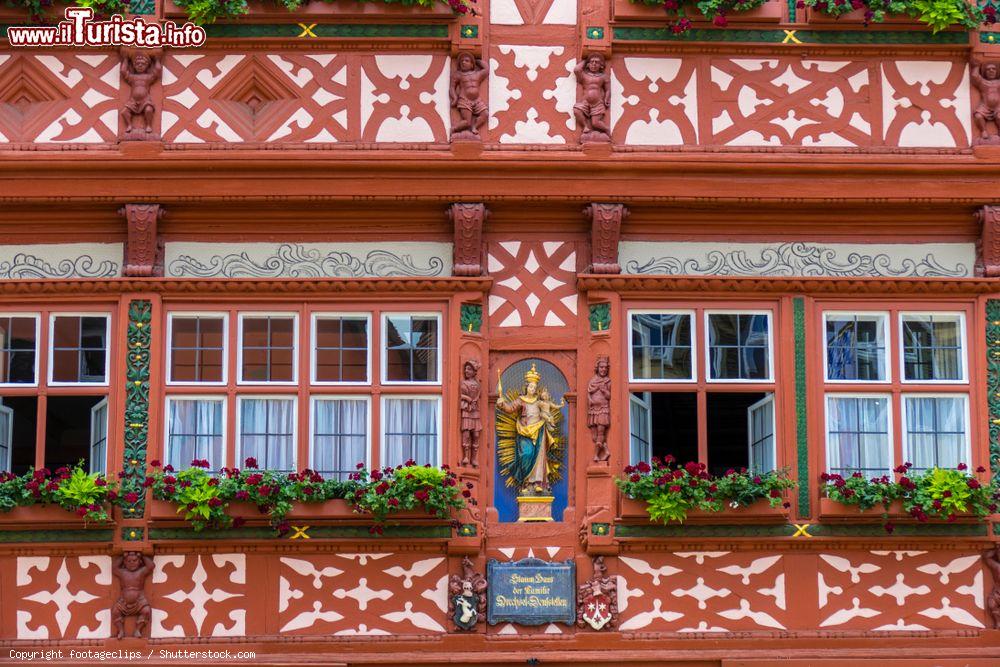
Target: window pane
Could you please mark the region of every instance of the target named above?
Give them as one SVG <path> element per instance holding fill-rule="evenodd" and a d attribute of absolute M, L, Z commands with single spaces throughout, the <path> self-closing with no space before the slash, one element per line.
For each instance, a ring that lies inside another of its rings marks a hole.
<path fill-rule="evenodd" d="M 367 320 L 354 317 L 324 317 L 316 320 L 315 358 L 316 362 L 315 374 L 316 382 L 367 382 Z"/>
<path fill-rule="evenodd" d="M 708 321 L 709 354 L 710 364 L 709 375 L 711 379 L 766 380 L 770 379 L 769 323 L 768 316 L 760 314 L 710 314 Z"/>
<path fill-rule="evenodd" d="M 386 380 L 397 382 L 437 382 L 438 345 L 437 318 L 432 316 L 391 315 L 385 317 L 386 335 Z"/>
<path fill-rule="evenodd" d="M 827 367 L 827 379 L 834 380 L 882 381 L 886 379 L 885 317 L 877 315 L 826 314 Z"/>
<path fill-rule="evenodd" d="M 632 314 L 632 339 L 633 375 L 636 379 L 671 380 L 692 379 L 691 350 L 691 316 L 684 314 Z"/>
<path fill-rule="evenodd" d="M 384 445 L 385 465 L 394 466 L 402 464 L 409 459 L 414 459 L 419 466 L 425 464 L 438 465 L 440 458 L 440 444 L 437 425 L 439 403 L 438 399 L 420 399 L 386 398 L 384 404 L 385 411 L 383 415 L 385 439 Z"/>
<path fill-rule="evenodd" d="M 216 470 L 222 466 L 222 419 L 224 402 L 220 400 L 194 399 L 173 399 L 168 402 L 168 432 L 165 458 L 167 463 L 179 470 L 189 467 L 192 460 L 204 459 L 209 461 L 210 469 Z"/>
<path fill-rule="evenodd" d="M 171 358 L 170 379 L 174 382 L 221 382 L 223 378 L 224 339 L 223 332 L 224 327 L 223 318 L 218 316 L 192 317 L 173 316 L 171 320 Z"/>
<path fill-rule="evenodd" d="M 888 399 L 884 397 L 843 397 L 827 396 L 827 454 L 830 471 L 841 474 L 849 474 L 858 470 L 868 477 L 889 474 L 890 446 L 888 427 Z"/>
<path fill-rule="evenodd" d="M 107 348 L 107 332 L 108 320 L 106 316 L 55 316 L 53 326 L 52 375 L 53 381 L 77 383 L 103 383 L 106 379 L 105 371 Z"/>
<path fill-rule="evenodd" d="M 56 382 L 78 382 L 80 377 L 79 366 L 79 352 L 75 350 L 54 350 L 52 356 L 52 379 Z"/>
<path fill-rule="evenodd" d="M 961 380 L 964 351 L 962 347 L 960 316 L 952 315 L 905 315 L 903 319 L 903 341 L 904 375 L 906 380 L 926 381 Z"/>
<path fill-rule="evenodd" d="M 31 384 L 35 382 L 36 334 L 36 319 L 31 317 L 0 317 L 0 383 L 22 383 Z"/>
<path fill-rule="evenodd" d="M 935 467 L 952 468 L 964 461 L 966 449 L 966 400 L 964 396 L 946 397 L 904 396 L 906 423 L 906 432 L 904 440 L 904 457 L 914 464 L 914 469 L 919 471 Z"/>
<path fill-rule="evenodd" d="M 294 335 L 294 317 L 244 317 L 241 324 L 243 333 L 241 354 L 242 360 L 242 382 L 290 382 L 294 380 L 294 358 L 295 354 Z"/>
<path fill-rule="evenodd" d="M 314 403 L 314 428 L 311 467 L 326 477 L 345 479 L 355 470 L 357 462 L 368 464 L 366 433 L 368 423 L 367 408 L 367 401 L 354 399 L 316 399 Z"/>
<path fill-rule="evenodd" d="M 291 471 L 294 466 L 294 423 L 295 401 L 291 399 L 267 399 L 241 398 L 240 403 L 239 425 L 241 462 L 249 457 L 256 458 L 260 466 L 283 471 Z"/>

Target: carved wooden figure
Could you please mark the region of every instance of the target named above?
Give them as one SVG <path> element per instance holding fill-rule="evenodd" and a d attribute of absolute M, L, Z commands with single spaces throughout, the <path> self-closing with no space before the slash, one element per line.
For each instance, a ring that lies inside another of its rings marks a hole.
<path fill-rule="evenodd" d="M 113 568 L 113 574 L 119 580 L 121 589 L 119 598 L 114 604 L 111 611 L 112 622 L 118 639 L 124 638 L 124 621 L 126 617 L 137 616 L 133 636 L 139 638 L 146 636 L 146 631 L 149 625 L 151 616 L 151 607 L 144 594 L 145 579 L 153 572 L 153 566 L 140 552 L 128 551 L 118 557 Z"/>
<path fill-rule="evenodd" d="M 147 49 L 122 49 L 120 71 L 122 79 L 130 86 L 129 99 L 121 113 L 125 131 L 124 139 L 129 141 L 160 140 L 154 132 L 153 120 L 155 109 L 151 93 L 152 88 L 162 73 L 161 53 Z"/>
<path fill-rule="evenodd" d="M 610 126 L 608 120 L 610 105 L 610 76 L 607 70 L 604 56 L 598 53 L 591 53 L 573 69 L 578 82 L 582 89 L 582 101 L 574 104 L 574 114 L 577 122 L 582 128 L 580 143 L 610 142 Z"/>
<path fill-rule="evenodd" d="M 462 442 L 462 456 L 461 465 L 465 466 L 478 467 L 478 454 L 482 424 L 479 401 L 481 392 L 481 387 L 478 376 L 481 365 L 478 360 L 470 359 L 463 363 L 463 378 L 460 385 L 461 430 Z"/>
<path fill-rule="evenodd" d="M 469 52 L 460 52 L 456 58 L 456 66 L 452 74 L 452 83 L 450 91 L 451 106 L 458 111 L 460 119 L 452 128 L 451 139 L 456 140 L 481 140 L 479 129 L 487 119 L 488 108 L 482 98 L 483 84 L 488 75 L 488 70 L 482 61 Z"/>
<path fill-rule="evenodd" d="M 1000 629 L 1000 543 L 992 549 L 983 554 L 983 559 L 992 576 L 993 582 L 993 586 L 986 600 L 986 607 L 989 614 L 993 629 Z"/>
<path fill-rule="evenodd" d="M 449 614 L 459 630 L 473 630 L 478 623 L 485 621 L 486 615 L 486 594 L 488 583 L 484 575 L 475 571 L 472 561 L 467 555 L 462 561 L 462 575 L 451 575 L 449 582 Z"/>
<path fill-rule="evenodd" d="M 607 356 L 599 356 L 595 365 L 595 372 L 588 384 L 588 423 L 595 448 L 594 462 L 606 461 L 611 457 L 607 444 L 607 431 L 610 424 L 610 400 L 611 394 L 610 363 Z"/>
<path fill-rule="evenodd" d="M 1000 143 L 1000 119 L 997 114 L 1000 110 L 1000 63 L 973 60 L 971 64 L 971 81 L 980 93 L 980 100 L 974 111 L 974 122 L 978 133 L 974 138 L 974 144 L 995 144 Z"/>
<path fill-rule="evenodd" d="M 614 578 L 607 576 L 607 568 L 604 562 L 603 556 L 596 556 L 593 561 L 593 574 L 589 580 L 578 585 L 577 602 L 577 625 L 582 628 L 589 626 L 592 630 L 613 629 L 617 623 L 617 584 Z"/>

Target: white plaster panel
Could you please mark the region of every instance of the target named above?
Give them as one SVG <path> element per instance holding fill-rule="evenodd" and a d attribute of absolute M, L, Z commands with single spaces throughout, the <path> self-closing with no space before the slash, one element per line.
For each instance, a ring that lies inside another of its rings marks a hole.
<path fill-rule="evenodd" d="M 120 277 L 122 268 L 124 248 L 122 243 L 76 243 L 72 244 L 32 244 L 0 245 L 0 280 L 52 278 L 101 278 Z"/>

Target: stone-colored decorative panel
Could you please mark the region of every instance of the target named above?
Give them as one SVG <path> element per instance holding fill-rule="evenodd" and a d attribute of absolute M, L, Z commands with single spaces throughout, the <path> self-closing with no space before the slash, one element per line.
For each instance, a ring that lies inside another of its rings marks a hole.
<path fill-rule="evenodd" d="M 577 25 L 577 0 L 490 0 L 490 23 L 494 25 L 516 26 L 549 25 Z"/>
<path fill-rule="evenodd" d="M 492 137 L 500 143 L 521 144 L 557 144 L 576 143 L 576 122 L 573 114 L 577 85 L 573 70 L 577 62 L 567 46 L 510 45 L 501 44 L 492 48 L 490 54 L 489 107 L 490 111 L 489 126 Z"/>
<path fill-rule="evenodd" d="M 817 575 L 821 629 L 833 630 L 896 631 L 985 628 L 984 588 L 982 560 L 979 553 L 968 554 L 915 551 L 872 551 L 820 554 Z"/>
<path fill-rule="evenodd" d="M 154 557 L 151 637 L 228 637 L 245 635 L 247 606 L 246 555 L 237 553 L 202 555 L 159 555 Z"/>
<path fill-rule="evenodd" d="M 419 242 L 407 243 L 345 243 L 335 244 L 313 243 L 243 243 L 236 247 L 230 243 L 171 242 L 165 245 L 165 272 L 168 277 L 238 278 L 383 277 L 426 277 L 451 275 L 452 245 L 448 243 Z"/>
<path fill-rule="evenodd" d="M 488 244 L 488 272 L 494 281 L 488 300 L 488 313 L 497 328 L 529 326 L 556 327 L 571 325 L 576 319 L 578 297 L 575 285 L 577 267 L 575 245 L 570 242 L 537 242 L 503 241 Z"/>
<path fill-rule="evenodd" d="M 100 143 L 116 141 L 119 121 L 118 91 L 120 78 L 118 56 L 105 53 L 72 54 L 66 53 L 50 54 L 0 53 L 0 143 Z"/>
<path fill-rule="evenodd" d="M 705 242 L 662 242 L 622 241 L 619 247 L 620 262 L 625 273 L 672 275 L 884 277 L 966 277 L 972 275 L 975 258 L 975 244 L 952 243 L 863 245 L 855 244 L 799 242 L 779 243 L 744 243 L 724 244 Z"/>
<path fill-rule="evenodd" d="M 60 639 L 105 639 L 110 637 L 111 557 L 97 555 L 73 557 L 17 557 L 16 592 L 6 602 L 16 607 L 17 639 L 55 640 Z"/>
<path fill-rule="evenodd" d="M 173 54 L 166 57 L 163 75 L 163 98 L 162 133 L 164 141 L 180 143 L 231 142 L 337 142 L 355 139 L 357 132 L 350 127 L 350 109 L 357 106 L 357 94 L 348 87 L 348 71 L 354 60 L 337 54 L 237 54 L 220 55 Z"/>
<path fill-rule="evenodd" d="M 892 146 L 911 147 L 968 147 L 971 139 L 971 107 L 968 66 L 965 62 L 941 61 L 884 61 L 882 65 L 882 108 L 885 143 Z"/>
<path fill-rule="evenodd" d="M 869 146 L 872 142 L 869 63 L 862 61 L 805 60 L 796 58 L 747 58 L 743 59 L 712 59 L 710 65 L 710 95 L 712 143 L 733 146 L 819 146 L 840 147 Z"/>
<path fill-rule="evenodd" d="M 437 634 L 446 632 L 448 569 L 444 556 L 411 554 L 369 553 L 362 554 L 338 553 L 330 556 L 281 557 L 279 585 L 279 621 L 281 634 L 310 635 L 320 634 L 347 635 Z"/>
<path fill-rule="evenodd" d="M 698 143 L 698 110 L 696 65 L 694 59 L 625 57 L 612 70 L 611 120 L 613 129 L 612 138 L 617 143 L 629 145 L 693 145 Z"/>
<path fill-rule="evenodd" d="M 623 632 L 728 632 L 788 629 L 792 620 L 788 611 L 784 558 L 781 554 L 735 553 L 722 551 L 662 553 L 618 557 L 618 589 L 619 629 Z"/>
<path fill-rule="evenodd" d="M 120 276 L 123 259 L 123 245 L 119 243 L 106 244 L 88 243 L 73 244 L 5 245 L 0 247 L 0 279 L 79 278 L 108 278 Z"/>
<path fill-rule="evenodd" d="M 487 554 L 488 558 L 505 562 L 521 560 L 525 558 L 537 558 L 547 561 L 565 561 L 573 558 L 576 552 L 572 547 L 548 546 L 542 541 L 541 546 L 531 547 L 502 547 L 491 549 Z M 521 636 L 574 634 L 574 629 L 562 623 L 550 623 L 534 626 L 521 625 L 512 623 L 501 623 L 494 627 L 489 628 L 488 632 L 506 636 L 520 635 Z"/>
<path fill-rule="evenodd" d="M 409 55 L 384 55 L 366 56 L 361 59 L 361 131 L 363 142 L 391 142 L 410 143 L 447 141 L 450 130 L 450 104 L 449 100 L 450 70 L 449 58 L 445 56 L 413 54 Z"/>

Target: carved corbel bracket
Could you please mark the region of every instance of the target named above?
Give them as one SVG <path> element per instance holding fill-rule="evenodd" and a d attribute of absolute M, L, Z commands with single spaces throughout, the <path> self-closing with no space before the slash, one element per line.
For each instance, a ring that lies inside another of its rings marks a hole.
<path fill-rule="evenodd" d="M 995 277 L 1000 276 L 1000 206 L 984 205 L 975 212 L 975 218 L 982 225 L 980 237 L 977 241 L 976 246 L 977 253 L 975 271 L 977 276 L 986 277 Z"/>
<path fill-rule="evenodd" d="M 125 218 L 127 225 L 127 240 L 125 248 L 125 264 L 123 272 L 125 276 L 138 277 L 163 276 L 163 249 L 158 237 L 157 224 L 166 211 L 158 204 L 126 204 L 119 209 L 119 215 Z"/>
<path fill-rule="evenodd" d="M 598 274 L 620 274 L 621 270 L 618 260 L 620 232 L 622 224 L 629 214 L 629 210 L 624 204 L 601 203 L 593 203 L 584 208 L 584 214 L 591 222 L 591 246 L 592 260 L 591 273 Z"/>
<path fill-rule="evenodd" d="M 490 214 L 484 203 L 452 203 L 447 212 L 448 217 L 454 226 L 453 275 L 458 276 L 482 276 L 484 271 L 483 262 L 483 245 L 482 238 L 483 228 Z"/>
<path fill-rule="evenodd" d="M 455 56 L 459 53 L 465 51 L 470 52 L 478 58 L 483 56 L 483 17 L 481 13 L 467 14 L 460 16 L 450 25 L 451 55 Z"/>

